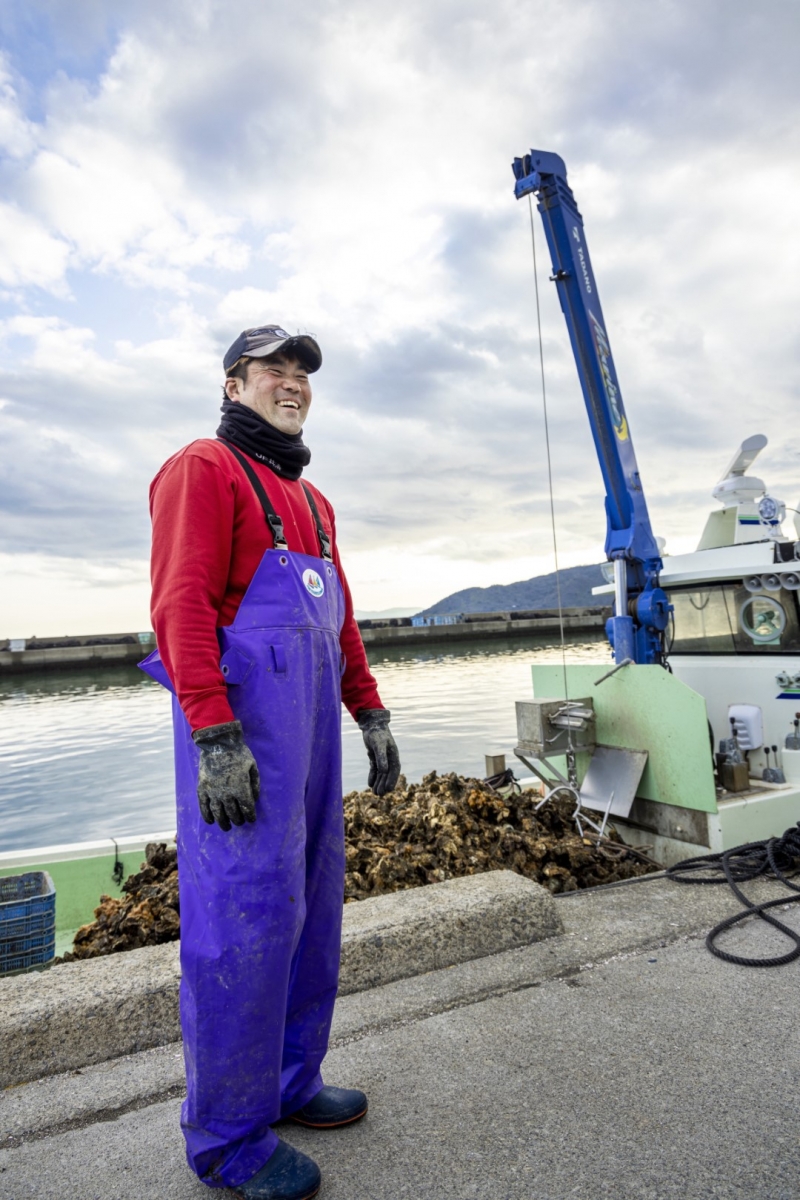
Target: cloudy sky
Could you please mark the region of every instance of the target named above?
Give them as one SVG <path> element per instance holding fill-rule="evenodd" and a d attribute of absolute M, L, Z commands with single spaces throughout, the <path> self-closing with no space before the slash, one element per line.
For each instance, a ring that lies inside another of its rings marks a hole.
<path fill-rule="evenodd" d="M 797 67 L 800 11 L 794 0 L 439 0 L 307 0 L 302 6 L 265 0 L 135 0 L 1 0 L 0 354 L 1 636 L 148 628 L 148 481 L 171 451 L 216 429 L 222 353 L 242 327 L 271 320 L 318 335 L 325 356 L 305 434 L 313 455 L 308 474 L 336 505 L 341 548 L 359 609 L 424 605 L 462 587 L 508 582 L 553 569 L 527 204 L 514 201 L 510 160 L 532 146 L 561 153 L 582 212 L 654 525 L 673 551 L 692 548 L 711 504 L 710 490 L 741 438 L 759 431 L 770 437 L 758 471 L 791 506 L 800 504 L 798 393 L 800 389 L 800 86 Z M 539 227 L 545 353 L 562 563 L 592 562 L 602 557 L 604 522 L 600 477 Z"/>

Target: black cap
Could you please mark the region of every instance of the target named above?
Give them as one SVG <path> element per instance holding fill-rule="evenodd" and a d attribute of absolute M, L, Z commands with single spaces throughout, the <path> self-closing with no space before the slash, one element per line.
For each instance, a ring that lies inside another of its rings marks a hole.
<path fill-rule="evenodd" d="M 290 335 L 282 327 L 275 325 L 266 325 L 245 330 L 237 337 L 224 356 L 223 363 L 226 374 L 241 357 L 266 357 L 283 350 L 288 351 L 298 358 L 311 374 L 321 367 L 322 359 L 320 347 L 314 338 L 309 335 Z"/>

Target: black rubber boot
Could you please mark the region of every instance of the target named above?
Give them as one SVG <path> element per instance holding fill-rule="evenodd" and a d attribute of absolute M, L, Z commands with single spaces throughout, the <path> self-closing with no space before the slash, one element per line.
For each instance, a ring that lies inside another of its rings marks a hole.
<path fill-rule="evenodd" d="M 320 1129 L 335 1128 L 358 1121 L 366 1114 L 368 1106 L 367 1096 L 361 1091 L 354 1089 L 345 1089 L 332 1086 L 324 1086 L 314 1098 L 300 1109 L 290 1115 L 287 1119 L 308 1127 Z"/>
<path fill-rule="evenodd" d="M 265 1165 L 253 1178 L 233 1189 L 233 1193 L 242 1200 L 309 1200 L 320 1190 L 321 1176 L 317 1163 L 281 1140 Z"/>

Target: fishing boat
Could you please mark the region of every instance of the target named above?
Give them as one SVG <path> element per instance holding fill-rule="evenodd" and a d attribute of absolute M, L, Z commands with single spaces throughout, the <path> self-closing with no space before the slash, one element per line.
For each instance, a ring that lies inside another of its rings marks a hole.
<path fill-rule="evenodd" d="M 703 699 L 708 726 L 709 762 L 714 791 L 712 807 L 708 771 L 696 763 L 695 793 L 706 801 L 705 809 L 671 812 L 641 801 L 619 829 L 631 844 L 652 844 L 658 860 L 670 864 L 693 853 L 706 853 L 781 834 L 800 818 L 800 539 L 800 513 L 788 523 L 785 503 L 772 495 L 764 481 L 747 471 L 767 443 L 765 435 L 753 435 L 742 444 L 712 492 L 720 506 L 710 512 L 695 552 L 665 557 L 659 579 L 672 607 L 666 640 L 667 662 L 673 677 Z M 611 583 L 593 590 L 599 595 L 614 590 Z"/>
<path fill-rule="evenodd" d="M 712 493 L 719 505 L 710 514 L 694 553 L 666 557 L 663 542 L 654 535 L 580 213 L 561 157 L 550 152 L 533 150 L 514 161 L 515 195 L 530 201 L 537 308 L 539 299 L 532 200 L 536 195 L 552 263 L 552 275 L 567 327 L 604 485 L 607 522 L 605 584 L 594 592 L 614 595 L 614 614 L 605 625 L 615 665 L 601 674 L 594 663 L 533 666 L 533 699 L 517 703 L 518 757 L 545 782 L 548 795 L 571 793 L 577 818 L 603 832 L 610 819 L 630 844 L 650 846 L 653 857 L 666 864 L 781 834 L 800 819 L 800 620 L 800 525 L 785 533 L 787 504 L 770 494 L 763 480 L 747 472 L 768 441 L 759 433 L 742 442 Z M 544 354 L 540 355 L 546 432 L 547 420 Z M 548 433 L 548 471 L 553 511 Z"/>

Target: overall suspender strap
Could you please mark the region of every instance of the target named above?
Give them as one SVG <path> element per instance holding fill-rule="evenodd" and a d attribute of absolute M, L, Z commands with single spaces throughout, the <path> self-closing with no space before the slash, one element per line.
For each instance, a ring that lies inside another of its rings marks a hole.
<path fill-rule="evenodd" d="M 283 523 L 281 519 L 275 511 L 259 478 L 251 463 L 232 445 L 221 438 L 217 438 L 234 456 L 240 464 L 249 480 L 263 509 L 268 524 L 273 536 L 274 548 L 280 550 L 289 549 L 285 538 Z"/>
<path fill-rule="evenodd" d="M 242 467 L 252 486 L 261 505 L 273 536 L 274 549 L 288 549 L 282 520 L 275 511 L 263 485 L 251 463 L 233 445 L 222 438 L 217 438 L 234 456 Z M 331 542 L 323 527 L 317 506 L 312 494 L 305 484 L 301 484 L 309 505 L 315 524 L 321 552 L 323 560 L 333 562 Z"/>
<path fill-rule="evenodd" d="M 332 553 L 330 540 L 322 525 L 318 509 L 315 501 L 311 492 L 305 484 L 301 484 L 309 504 L 315 523 L 321 551 L 321 556 L 325 561 L 332 562 Z"/>

